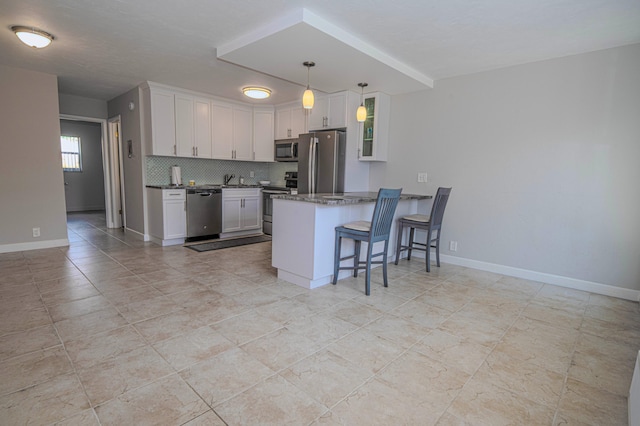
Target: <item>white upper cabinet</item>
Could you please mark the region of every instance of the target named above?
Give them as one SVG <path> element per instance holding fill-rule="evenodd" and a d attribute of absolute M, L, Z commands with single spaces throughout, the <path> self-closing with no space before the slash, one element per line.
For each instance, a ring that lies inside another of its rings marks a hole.
<path fill-rule="evenodd" d="M 174 93 L 170 91 L 148 86 L 143 86 L 144 118 L 145 127 L 147 131 L 145 135 L 146 150 L 147 154 L 163 156 L 175 156 L 177 151 L 176 142 L 176 138 Z"/>
<path fill-rule="evenodd" d="M 196 98 L 194 100 L 194 140 L 195 156 L 201 158 L 212 158 L 212 145 L 211 104 L 208 99 Z"/>
<path fill-rule="evenodd" d="M 195 156 L 194 139 L 194 101 L 193 97 L 180 94 L 175 94 L 175 111 L 176 155 L 182 157 L 190 157 Z"/>
<path fill-rule="evenodd" d="M 215 100 L 217 101 L 212 101 L 212 146 L 213 158 L 222 159 L 228 159 L 249 161 L 253 160 L 253 108 Z"/>
<path fill-rule="evenodd" d="M 270 107 L 255 107 L 253 114 L 253 135 L 254 157 L 255 161 L 274 162 L 274 110 Z"/>
<path fill-rule="evenodd" d="M 294 104 L 289 104 L 278 107 L 275 113 L 275 130 L 276 132 L 275 139 L 283 139 L 296 138 L 301 134 L 306 133 L 306 113 L 299 101 Z"/>
<path fill-rule="evenodd" d="M 309 131 L 330 129 L 343 128 L 347 127 L 347 107 L 348 99 L 347 92 L 339 92 L 328 96 L 317 97 L 311 110 L 309 117 Z"/>
<path fill-rule="evenodd" d="M 217 101 L 213 101 L 211 104 L 212 128 L 212 157 L 218 159 L 233 159 L 233 105 Z"/>
<path fill-rule="evenodd" d="M 389 96 L 383 93 L 372 93 L 364 96 L 364 103 L 367 113 L 365 122 L 359 124 L 359 140 L 360 140 L 358 152 L 360 161 L 387 161 L 388 142 L 390 111 L 390 100 Z"/>
<path fill-rule="evenodd" d="M 151 155 L 189 157 L 211 158 L 211 126 L 210 101 L 204 98 L 200 98 L 183 93 L 150 85 L 143 87 L 143 99 L 146 105 L 145 112 L 145 129 L 151 129 L 151 133 L 146 135 L 147 153 Z"/>
<path fill-rule="evenodd" d="M 253 133 L 253 109 L 250 107 L 234 106 L 233 109 L 233 148 L 234 150 L 233 159 L 238 160 L 250 161 L 253 160 L 253 145 L 252 141 Z"/>

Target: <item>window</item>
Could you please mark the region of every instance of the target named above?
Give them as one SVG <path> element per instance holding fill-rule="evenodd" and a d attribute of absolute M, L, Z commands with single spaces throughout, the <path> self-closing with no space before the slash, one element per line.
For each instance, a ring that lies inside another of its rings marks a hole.
<path fill-rule="evenodd" d="M 65 172 L 82 172 L 81 149 L 80 137 L 72 136 L 61 136 L 62 165 Z"/>

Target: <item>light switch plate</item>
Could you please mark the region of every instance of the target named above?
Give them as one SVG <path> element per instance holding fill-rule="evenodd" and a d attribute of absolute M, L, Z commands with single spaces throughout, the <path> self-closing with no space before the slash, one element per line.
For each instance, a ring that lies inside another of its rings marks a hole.
<path fill-rule="evenodd" d="M 426 183 L 427 181 L 427 173 L 425 172 L 419 172 L 417 177 L 417 181 L 420 183 Z"/>

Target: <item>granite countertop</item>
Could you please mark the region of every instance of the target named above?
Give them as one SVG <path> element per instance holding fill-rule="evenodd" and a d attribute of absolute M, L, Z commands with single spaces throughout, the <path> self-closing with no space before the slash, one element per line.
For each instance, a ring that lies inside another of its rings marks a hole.
<path fill-rule="evenodd" d="M 352 192 L 348 193 L 341 193 L 331 194 L 327 193 L 313 194 L 279 194 L 270 196 L 273 199 L 279 199 L 304 202 L 327 205 L 335 205 L 340 206 L 345 205 L 367 203 L 376 202 L 378 193 L 376 192 Z M 426 195 L 401 193 L 400 200 L 416 200 L 431 199 L 433 195 Z"/>
<path fill-rule="evenodd" d="M 147 188 L 166 189 L 214 189 L 237 188 L 262 188 L 262 185 L 256 184 L 242 184 L 244 185 L 234 184 L 225 185 L 219 184 L 204 184 L 202 185 L 194 185 L 196 186 L 182 185 L 177 186 L 175 185 L 146 185 Z"/>

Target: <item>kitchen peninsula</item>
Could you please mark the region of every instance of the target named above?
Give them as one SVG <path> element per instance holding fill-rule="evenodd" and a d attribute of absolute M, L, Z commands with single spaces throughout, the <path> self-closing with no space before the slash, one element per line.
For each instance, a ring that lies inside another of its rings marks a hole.
<path fill-rule="evenodd" d="M 273 221 L 272 264 L 278 271 L 278 278 L 306 288 L 314 288 L 330 283 L 333 273 L 333 258 L 335 239 L 335 227 L 358 220 L 371 220 L 377 196 L 376 191 L 338 194 L 307 194 L 273 195 Z M 392 227 L 388 253 L 389 259 L 394 258 L 395 252 L 396 219 L 406 215 L 429 211 L 428 201 L 433 196 L 402 193 L 397 207 Z M 343 240 L 343 253 L 351 253 L 353 249 L 353 240 Z M 341 271 L 339 279 L 349 276 L 351 271 Z M 366 255 L 365 249 L 362 256 Z"/>

